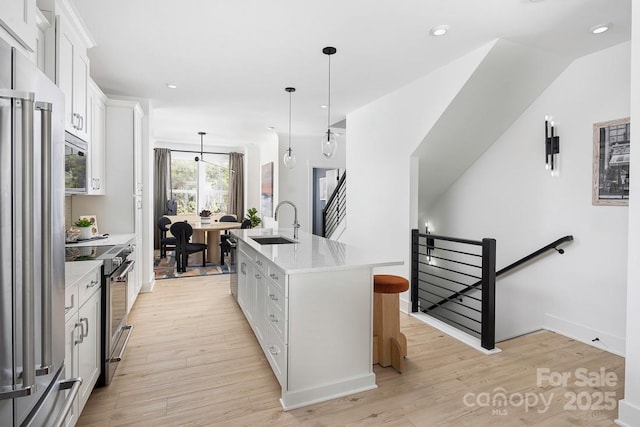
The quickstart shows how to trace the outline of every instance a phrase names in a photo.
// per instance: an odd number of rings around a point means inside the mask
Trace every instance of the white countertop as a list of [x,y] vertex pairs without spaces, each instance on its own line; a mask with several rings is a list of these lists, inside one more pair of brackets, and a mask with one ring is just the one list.
[[274,235],[293,238],[293,229],[241,229],[230,231],[234,235],[282,269],[287,274],[345,270],[356,268],[366,268],[399,265],[404,264],[399,255],[391,254],[387,248],[383,246],[372,248],[360,248],[306,233],[300,231],[297,243],[269,245],[261,245],[250,238],[252,236],[269,236]]
[[123,245],[129,243],[133,243],[133,239],[135,238],[135,234],[116,234],[110,235],[104,239],[88,240],[80,242],[74,243],[68,243],[64,246],[69,247],[75,247],[98,246]]
[[98,268],[102,265],[102,261],[80,261],[76,262],[65,262],[65,286],[69,286],[74,284],[80,280],[94,269]]

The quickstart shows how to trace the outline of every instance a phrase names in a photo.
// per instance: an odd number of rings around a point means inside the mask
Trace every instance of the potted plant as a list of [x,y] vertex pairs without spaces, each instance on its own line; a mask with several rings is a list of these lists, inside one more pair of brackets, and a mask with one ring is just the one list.
[[92,223],[89,219],[85,218],[80,218],[73,224],[80,229],[80,233],[79,240],[86,240],[91,238],[92,236],[92,232],[91,228],[93,224]]
[[246,220],[247,218],[251,223],[251,228],[253,228],[257,226],[261,223],[261,221],[260,217],[258,217],[256,208],[251,208],[247,210]]
[[211,221],[211,216],[212,212],[211,211],[207,209],[203,209],[199,214],[201,223],[205,224],[209,224]]

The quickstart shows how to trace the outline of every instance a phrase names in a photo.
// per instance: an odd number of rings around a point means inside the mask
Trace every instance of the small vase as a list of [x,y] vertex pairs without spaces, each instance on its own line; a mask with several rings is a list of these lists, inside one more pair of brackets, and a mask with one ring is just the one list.
[[203,224],[210,224],[211,222],[211,217],[200,217],[201,221],[199,221]]
[[80,240],[86,240],[91,238],[92,237],[92,233],[90,225],[89,227],[79,227],[80,233],[79,237],[77,238]]

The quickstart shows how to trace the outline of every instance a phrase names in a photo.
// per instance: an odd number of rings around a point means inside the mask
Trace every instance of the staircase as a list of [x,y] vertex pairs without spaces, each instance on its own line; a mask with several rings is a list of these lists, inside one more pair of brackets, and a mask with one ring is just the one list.
[[346,171],[345,171],[339,181],[335,189],[329,198],[323,212],[323,237],[336,240],[340,237],[346,228]]

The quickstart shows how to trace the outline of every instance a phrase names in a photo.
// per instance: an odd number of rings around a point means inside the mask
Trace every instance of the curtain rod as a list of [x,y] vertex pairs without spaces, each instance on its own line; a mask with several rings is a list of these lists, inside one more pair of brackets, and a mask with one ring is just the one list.
[[[190,153],[201,154],[201,152],[199,151],[187,150],[169,149],[169,150],[173,152],[173,151],[177,152]],[[219,152],[215,152],[203,151],[202,154],[224,154],[229,155],[230,153]],[[158,149],[159,148],[154,148],[154,151]]]

